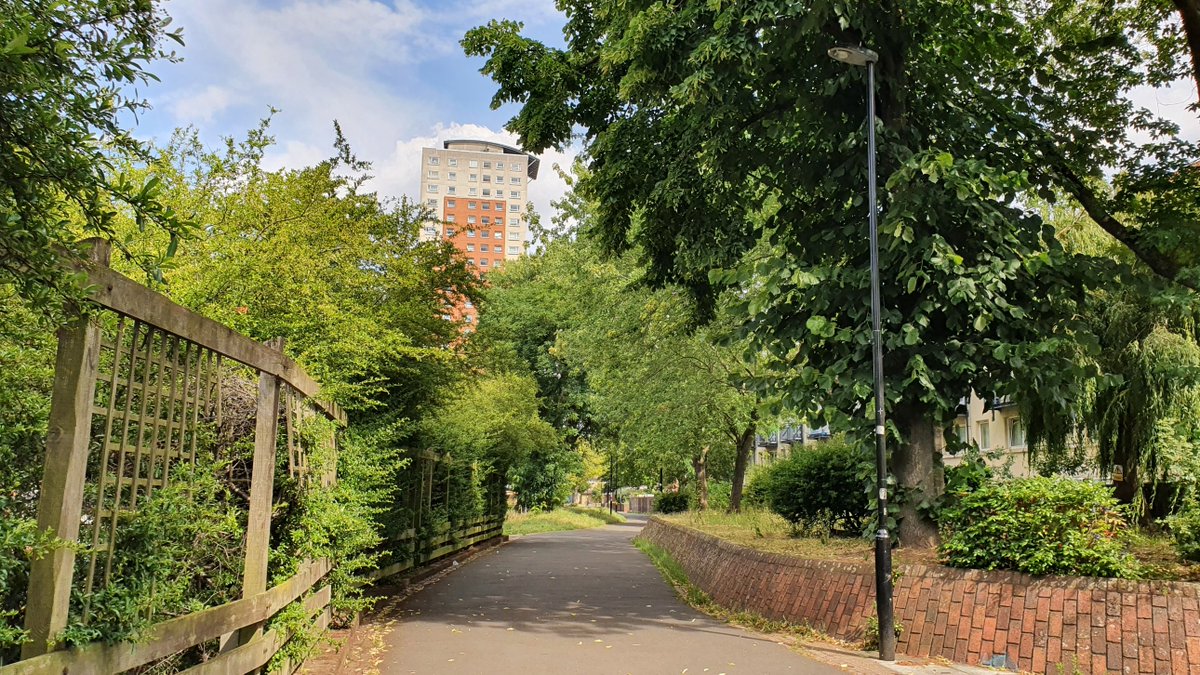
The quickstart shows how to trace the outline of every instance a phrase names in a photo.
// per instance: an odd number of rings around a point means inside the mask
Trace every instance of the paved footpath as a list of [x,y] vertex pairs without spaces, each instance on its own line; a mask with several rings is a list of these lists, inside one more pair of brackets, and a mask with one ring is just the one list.
[[345,663],[342,672],[362,672],[369,668],[385,674],[567,673],[574,674],[652,674],[789,673],[816,675],[846,671],[804,657],[782,645],[709,618],[681,602],[648,558],[630,543],[642,524],[631,522],[627,525],[515,538],[496,552],[484,554],[416,593],[398,606],[400,618],[379,634],[373,663]]

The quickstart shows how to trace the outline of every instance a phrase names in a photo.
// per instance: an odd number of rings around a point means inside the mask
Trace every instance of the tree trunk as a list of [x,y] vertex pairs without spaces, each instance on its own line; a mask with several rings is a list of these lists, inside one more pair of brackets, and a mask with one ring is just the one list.
[[1200,94],[1200,0],[1174,0],[1174,4],[1180,15],[1188,47],[1190,51],[1194,81],[1196,85],[1198,94]]
[[748,426],[738,438],[730,500],[729,512],[739,512],[743,493],[746,470],[749,456],[755,446],[757,415],[753,415]]
[[899,510],[899,524],[896,538],[900,545],[912,547],[931,547],[938,543],[938,531],[936,523],[918,508],[922,502],[934,500],[944,492],[944,473],[940,463],[935,460],[935,427],[932,420],[924,409],[919,407],[901,407],[895,411],[895,421],[903,436],[905,442],[892,452],[892,469],[903,494]]
[[695,474],[698,505],[699,511],[707,510],[708,506],[708,488],[707,465],[707,456],[710,449],[706,446],[700,451],[699,455],[693,458],[693,466]]

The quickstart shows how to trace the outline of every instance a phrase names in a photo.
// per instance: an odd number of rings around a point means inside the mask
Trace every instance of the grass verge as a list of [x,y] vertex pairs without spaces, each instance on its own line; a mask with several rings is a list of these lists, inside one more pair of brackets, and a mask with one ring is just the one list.
[[504,535],[517,536],[549,532],[592,528],[614,523],[626,522],[623,517],[609,514],[598,509],[561,508],[546,512],[534,511],[524,513],[511,511],[507,514],[503,530]]
[[843,647],[858,647],[837,639],[807,625],[771,619],[750,612],[730,610],[715,603],[703,590],[691,583],[681,565],[664,549],[639,537],[634,539],[634,545],[646,554],[682,600],[692,607],[715,619],[760,632],[786,636],[800,640],[815,640]]

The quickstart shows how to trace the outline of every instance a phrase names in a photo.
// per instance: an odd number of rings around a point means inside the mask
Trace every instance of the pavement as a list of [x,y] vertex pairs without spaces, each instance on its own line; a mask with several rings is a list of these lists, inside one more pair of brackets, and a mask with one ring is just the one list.
[[341,673],[420,674],[664,674],[713,675],[743,673],[822,675],[833,673],[967,673],[955,666],[908,662],[882,664],[867,654],[821,643],[783,644],[778,636],[764,635],[717,621],[682,603],[648,558],[630,543],[645,521],[639,518],[628,523],[593,529],[515,537],[503,546],[481,554],[437,577],[407,597],[385,601],[364,623],[341,665]]

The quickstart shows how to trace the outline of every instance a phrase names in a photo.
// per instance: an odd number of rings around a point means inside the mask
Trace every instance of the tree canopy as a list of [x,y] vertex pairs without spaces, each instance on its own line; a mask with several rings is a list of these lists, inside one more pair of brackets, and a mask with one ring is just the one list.
[[532,151],[566,143],[583,127],[590,172],[579,187],[596,205],[594,234],[608,252],[636,251],[644,260],[650,283],[683,283],[710,313],[721,288],[735,288],[744,301],[745,333],[782,383],[787,407],[863,425],[868,414],[871,373],[865,209],[866,163],[863,73],[832,61],[825,52],[837,44],[861,44],[880,52],[878,94],[879,163],[882,181],[881,255],[888,404],[902,444],[894,459],[901,486],[902,539],[913,544],[935,535],[917,508],[940,493],[941,479],[933,458],[935,428],[946,425],[960,398],[974,390],[987,397],[1035,385],[1046,401],[1066,402],[1097,369],[1077,354],[1097,350],[1096,336],[1079,317],[1086,290],[1111,280],[1111,267],[1066,253],[1048,225],[1025,202],[1029,196],[1064,194],[1163,280],[1197,287],[1197,150],[1174,126],[1131,102],[1130,90],[1183,77],[1184,36],[1171,9],[1157,2],[1055,2],[859,4],[839,2],[600,3],[564,0],[566,49],[553,49],[520,35],[521,25],[500,20],[467,33],[465,51],[487,57],[483,70],[499,83],[493,105],[514,101],[523,105],[509,126]]

